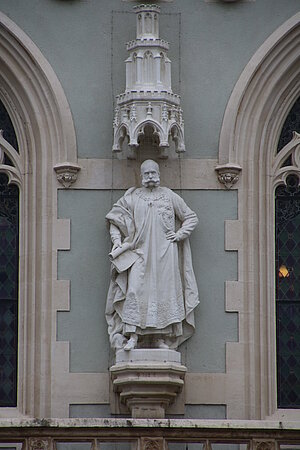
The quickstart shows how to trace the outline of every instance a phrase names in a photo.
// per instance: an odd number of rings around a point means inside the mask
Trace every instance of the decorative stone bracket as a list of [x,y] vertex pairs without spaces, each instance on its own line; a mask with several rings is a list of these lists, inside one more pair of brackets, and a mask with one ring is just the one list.
[[215,170],[216,170],[218,177],[219,182],[224,185],[226,189],[230,189],[232,186],[238,182],[240,173],[242,169],[238,164],[226,163],[228,164],[220,165],[216,166]]
[[62,184],[64,188],[69,188],[72,184],[76,182],[78,174],[78,173],[81,169],[80,166],[74,163],[64,162],[66,163],[60,163],[54,166],[54,172],[55,170],[57,176],[57,180]]

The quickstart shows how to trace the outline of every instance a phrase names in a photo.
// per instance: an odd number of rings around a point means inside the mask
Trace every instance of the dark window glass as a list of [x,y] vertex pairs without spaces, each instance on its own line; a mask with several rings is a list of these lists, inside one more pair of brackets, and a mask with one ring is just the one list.
[[293,136],[293,131],[300,133],[300,96],[299,98],[295,103],[288,115],[283,126],[281,134],[279,139],[277,151],[278,152],[286,145],[290,142]]
[[8,114],[2,102],[0,100],[0,129],[3,130],[3,136],[15,149],[15,150],[19,151],[17,139],[14,128],[9,115]]
[[276,188],[275,204],[276,254],[276,317],[277,339],[277,374],[278,408],[300,408],[300,192],[298,175],[289,175],[287,179],[287,186],[283,185]]
[[17,392],[17,363],[18,333],[18,300],[19,234],[19,192],[17,186],[12,184],[8,185],[8,177],[4,174],[0,172],[0,406],[16,406]]

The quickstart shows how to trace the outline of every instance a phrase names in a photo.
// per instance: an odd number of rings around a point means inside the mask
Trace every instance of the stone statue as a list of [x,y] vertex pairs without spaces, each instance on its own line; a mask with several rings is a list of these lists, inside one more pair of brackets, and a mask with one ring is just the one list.
[[158,164],[150,159],[141,164],[142,188],[131,187],[116,203],[106,217],[109,223],[111,238],[113,245],[110,255],[112,266],[111,281],[107,298],[106,315],[111,346],[116,349],[130,350],[136,348],[170,348],[175,349],[194,332],[194,310],[199,302],[197,286],[193,270],[190,246],[188,238],[198,222],[196,214],[187,206],[182,198],[166,187],[160,187],[160,176]]

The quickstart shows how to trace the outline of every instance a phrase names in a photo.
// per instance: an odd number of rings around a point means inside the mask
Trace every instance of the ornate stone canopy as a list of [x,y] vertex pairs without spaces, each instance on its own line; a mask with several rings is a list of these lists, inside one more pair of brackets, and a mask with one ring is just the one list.
[[122,152],[122,142],[126,136],[128,140],[128,145],[131,151],[131,158],[135,159],[135,151],[140,144],[139,138],[147,133],[147,129],[151,129],[154,139],[158,140],[158,149],[161,157],[168,157],[165,151],[169,146],[169,137],[174,140],[177,153],[185,151],[184,138],[184,124],[179,95],[173,93],[171,86],[171,62],[167,55],[169,44],[159,37],[159,19],[160,7],[156,5],[139,5],[134,8],[136,13],[137,32],[136,39],[126,43],[129,56],[126,61],[126,88],[125,92],[117,96],[117,104],[113,123],[114,133],[113,152]]

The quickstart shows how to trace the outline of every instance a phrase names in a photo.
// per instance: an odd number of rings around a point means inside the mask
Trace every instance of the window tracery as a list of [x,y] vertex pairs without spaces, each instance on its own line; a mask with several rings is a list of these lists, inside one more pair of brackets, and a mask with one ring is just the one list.
[[15,131],[12,122],[8,113],[5,107],[1,101],[0,102],[0,126],[3,131],[3,136],[10,145],[18,152],[19,152],[18,143]]
[[295,102],[286,119],[283,126],[279,140],[277,150],[278,153],[286,144],[288,144],[292,138],[294,130],[295,131],[299,133],[300,133],[300,96],[296,102]]

